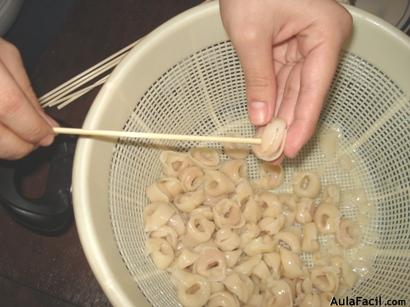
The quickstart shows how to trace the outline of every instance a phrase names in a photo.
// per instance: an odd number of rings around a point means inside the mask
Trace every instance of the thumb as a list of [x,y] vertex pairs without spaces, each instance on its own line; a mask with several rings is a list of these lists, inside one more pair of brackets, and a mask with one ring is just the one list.
[[272,118],[275,108],[276,86],[273,62],[272,45],[271,41],[263,35],[262,37],[242,40],[234,44],[237,52],[244,72],[246,87],[248,106],[248,111],[251,122],[257,126],[266,125]]

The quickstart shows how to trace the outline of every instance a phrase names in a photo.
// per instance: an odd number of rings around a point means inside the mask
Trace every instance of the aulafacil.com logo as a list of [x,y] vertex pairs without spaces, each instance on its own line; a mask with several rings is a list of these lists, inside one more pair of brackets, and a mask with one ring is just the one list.
[[331,307],[332,306],[407,306],[406,301],[407,300],[401,299],[384,299],[380,296],[379,296],[372,298],[366,298],[358,296],[356,297],[351,297],[347,296],[343,298],[335,298],[334,296],[330,302]]

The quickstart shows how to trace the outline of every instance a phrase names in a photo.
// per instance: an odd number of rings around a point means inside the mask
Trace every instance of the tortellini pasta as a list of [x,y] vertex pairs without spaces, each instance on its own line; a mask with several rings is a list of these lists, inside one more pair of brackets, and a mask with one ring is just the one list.
[[244,251],[246,254],[251,256],[264,253],[270,252],[274,250],[274,242],[270,235],[262,235],[252,240],[244,247]]
[[194,191],[198,189],[203,183],[205,178],[205,174],[204,173],[199,167],[195,166],[191,166],[184,169],[179,173],[178,177],[185,191]]
[[227,266],[225,256],[223,252],[216,248],[207,248],[202,250],[201,254],[195,262],[193,269],[194,272],[202,276],[207,278],[207,280],[212,281],[221,281],[225,279]]
[[239,203],[241,206],[245,205],[245,204],[252,195],[253,197],[253,190],[248,180],[244,179],[237,183],[237,184],[235,188],[235,198]]
[[178,179],[173,177],[167,177],[160,179],[157,183],[157,184],[159,188],[168,198],[168,200],[173,200],[175,197],[183,192],[183,188],[182,185]]
[[[327,306],[332,296],[342,294],[356,284],[358,277],[343,256],[343,249],[352,248],[359,241],[359,233],[352,221],[342,217],[339,209],[340,189],[334,185],[324,186],[322,194],[320,179],[316,173],[304,171],[295,175],[292,182],[293,192],[279,192],[271,191],[283,183],[285,177],[283,168],[263,161],[260,166],[260,176],[256,181],[248,178],[246,156],[248,152],[246,145],[225,146],[224,152],[234,160],[221,160],[217,150],[206,148],[193,148],[188,153],[165,151],[160,154],[163,177],[148,186],[146,192],[149,203],[142,211],[147,234],[146,249],[155,266],[170,273],[171,279],[174,283],[178,300],[183,306],[194,307],[206,306],[215,307]],[[253,147],[254,154],[267,160],[276,159],[281,153],[287,128],[279,121],[275,120],[258,132],[263,145]],[[305,266],[302,260],[307,253],[313,256],[314,264],[312,268]],[[331,235],[324,252],[319,241],[322,235]]]
[[325,203],[328,203],[333,205],[338,206],[341,198],[341,193],[340,188],[336,185],[329,185],[325,187],[323,194],[321,198],[321,201]]
[[211,221],[210,221],[205,217],[201,215],[195,215],[190,218],[187,224],[187,230],[186,241],[194,245],[204,242],[208,241],[211,237],[215,229],[215,224]]
[[223,162],[219,169],[219,170],[225,174],[235,183],[237,183],[243,179],[247,177],[247,170],[246,161],[244,160],[228,160],[224,162]]
[[262,211],[260,207],[254,197],[250,196],[242,205],[242,213],[245,220],[247,222],[253,223],[257,223],[262,216]]
[[268,216],[262,219],[258,224],[259,228],[263,231],[269,233],[267,234],[273,235],[277,234],[283,227],[285,223],[285,217],[282,213],[279,216],[273,217]]
[[178,269],[185,269],[189,267],[194,264],[199,257],[199,254],[196,253],[187,248],[183,248],[177,257],[174,263],[173,264],[174,267]]
[[[243,159],[247,157],[249,152],[249,149],[247,145],[246,144],[232,143],[225,143],[224,146],[224,153],[229,157],[233,159]],[[237,135],[231,135],[235,137]]]
[[229,194],[235,191],[235,187],[234,183],[227,175],[222,172],[214,170],[207,170],[205,173],[205,178],[204,189],[206,194],[212,197],[216,197]]
[[162,165],[164,174],[167,176],[172,176],[176,177],[181,171],[190,165],[191,165],[191,162],[188,157],[186,153],[183,153],[171,151],[162,151],[159,159]]
[[286,248],[295,253],[299,253],[301,251],[301,247],[300,240],[296,234],[292,232],[288,231],[284,231],[280,232],[276,235],[274,237],[275,242],[277,242],[277,244],[281,244],[281,246]]
[[241,240],[240,247],[243,248],[253,239],[257,237],[260,233],[261,231],[259,227],[255,224],[250,223],[246,223],[240,230],[240,238]]
[[223,251],[232,251],[238,248],[240,244],[240,238],[238,234],[230,228],[228,227],[223,227],[225,228],[221,228],[216,232],[215,237],[215,242],[219,248]]
[[199,190],[190,192],[178,195],[174,200],[174,203],[177,208],[183,212],[191,212],[196,208],[202,204],[205,199],[205,195],[203,190]]
[[219,281],[212,281],[214,282],[210,282],[211,288],[211,293],[213,294],[215,293],[224,291],[225,288],[223,283]]
[[299,303],[299,307],[321,307],[321,303],[319,295],[316,293],[312,293],[304,296],[300,304]]
[[256,132],[256,137],[261,138],[262,142],[260,145],[253,145],[252,150],[256,157],[262,160],[267,161],[271,161],[275,160],[281,156],[282,154],[286,138],[286,124],[283,120],[275,117],[272,121],[265,126],[258,128]]
[[211,296],[208,302],[207,306],[210,307],[239,307],[240,305],[238,299],[228,291],[221,291],[213,294]]
[[260,262],[262,258],[261,254],[259,254],[254,256],[242,258],[242,261],[233,269],[237,272],[241,273],[245,275],[250,275],[254,267]]
[[172,272],[172,276],[175,282],[177,290],[177,296],[182,305],[189,307],[197,307],[204,306],[210,298],[211,294],[211,289],[210,282],[205,278],[199,275],[190,273],[184,270],[176,270]]
[[332,233],[336,233],[338,229],[339,223],[341,216],[339,209],[333,205],[326,203],[324,203],[319,205],[315,212],[314,217],[314,221],[320,233],[328,234]]
[[162,226],[166,224],[176,211],[174,207],[166,203],[152,203],[144,208],[144,212],[145,228],[146,231],[152,231],[156,230]]
[[220,161],[219,157],[219,153],[215,150],[210,148],[199,147],[197,148],[192,148],[188,153],[188,155],[192,162],[196,165],[204,169],[216,169],[218,166]]
[[152,238],[147,240],[146,244],[148,253],[151,257],[153,261],[158,268],[163,270],[167,268],[171,264],[174,259],[174,251],[172,247],[165,239],[157,238]]
[[317,197],[320,193],[321,187],[319,176],[315,173],[311,172],[302,172],[297,174],[296,174],[294,178],[293,179],[293,190],[296,195],[300,197],[304,197],[313,198]]
[[250,297],[253,291],[254,287],[252,280],[246,275],[239,273],[234,272],[225,278],[224,283],[224,284],[229,291],[236,295],[236,296],[241,302],[246,303]]
[[353,287],[357,281],[358,277],[357,274],[355,274],[350,266],[344,258],[340,256],[335,256],[330,259],[331,263],[334,267],[339,268],[341,276],[341,283],[345,284],[349,289],[353,288]]
[[302,251],[311,253],[314,252],[318,251],[320,248],[319,241],[318,243],[318,238],[317,229],[315,223],[309,223],[304,225],[303,232],[302,246],[301,247]]
[[326,293],[330,293],[334,294],[337,291],[339,284],[338,268],[329,266],[324,267],[314,267],[311,272],[311,278],[313,285],[316,289]]
[[170,200],[168,196],[161,188],[158,182],[156,182],[151,185],[147,187],[146,192],[148,198],[152,203],[159,202],[167,202]]
[[241,249],[235,249],[237,250],[229,251],[228,251],[224,253],[227,265],[230,268],[234,267],[238,262],[240,257],[241,257],[242,251]]
[[185,223],[183,219],[180,214],[176,213],[168,219],[167,225],[174,229],[179,236],[180,236],[186,233]]
[[267,265],[270,269],[271,273],[271,276],[275,279],[280,279],[281,277],[281,261],[280,254],[277,252],[274,252],[270,253],[265,253],[263,256],[263,260]]
[[296,222],[302,224],[310,223],[313,219],[313,215],[315,207],[314,200],[310,198],[302,198],[297,202],[296,209]]
[[244,217],[242,216],[241,209],[239,204],[233,200],[224,199],[215,204],[212,209],[214,216],[214,220],[216,225],[221,228],[225,226],[227,227],[240,228],[244,223]]
[[283,183],[284,177],[283,167],[281,165],[277,165],[267,162],[262,162],[260,168],[260,177],[255,183],[258,188],[265,189],[271,189],[275,188],[279,186]]
[[174,229],[170,227],[165,225],[152,232],[151,235],[152,238],[163,238],[175,249],[177,245],[178,241],[178,237],[177,233]]
[[298,255],[295,253],[285,248],[281,247],[279,248],[280,254],[281,262],[283,270],[283,274],[285,277],[293,279],[296,278],[303,276],[303,272],[302,263]]
[[346,248],[350,248],[354,246],[357,242],[358,237],[359,235],[359,231],[358,227],[355,227],[349,220],[345,219],[341,219],[339,225],[339,226],[336,231],[336,236],[337,240],[342,247]]
[[271,279],[268,281],[268,285],[266,293],[264,297],[263,306],[270,307],[293,307],[293,296],[292,291],[288,283],[284,280],[275,280]]

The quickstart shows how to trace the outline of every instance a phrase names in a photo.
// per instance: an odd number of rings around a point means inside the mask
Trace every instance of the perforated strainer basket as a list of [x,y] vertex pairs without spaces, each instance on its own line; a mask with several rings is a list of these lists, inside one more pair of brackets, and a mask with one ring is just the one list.
[[[371,247],[371,264],[350,295],[370,298],[380,295],[386,299],[406,299],[410,302],[410,104],[410,44],[408,38],[381,20],[350,7],[354,20],[354,33],[343,54],[319,124],[317,136],[330,128],[338,129],[340,137],[337,163],[329,162],[321,153],[317,137],[313,138],[296,160],[285,162],[286,181],[282,189],[289,190],[289,180],[296,169],[319,170],[323,186],[335,182],[346,194],[342,201],[342,212],[362,225],[362,245]],[[226,134],[234,132],[251,137],[254,131],[247,118],[244,80],[239,61],[221,23],[217,3],[207,3],[181,14],[149,34],[118,66],[100,92],[86,119],[85,128],[156,132],[182,134]],[[145,238],[142,210],[148,201],[145,195],[145,187],[160,177],[159,153],[166,145],[184,151],[197,143],[137,141],[81,139],[77,147],[73,180],[73,192],[76,221],[82,244],[89,262],[99,282],[112,303],[117,306],[178,306],[168,274],[158,271],[145,252]],[[257,176],[257,161],[253,157],[248,158],[250,178]],[[359,199],[373,209],[366,211],[358,205]],[[307,254],[303,260],[308,266],[312,262]],[[351,254],[351,259],[359,258],[358,254]],[[354,168],[345,167],[353,161]],[[205,145],[219,147],[218,143]]]

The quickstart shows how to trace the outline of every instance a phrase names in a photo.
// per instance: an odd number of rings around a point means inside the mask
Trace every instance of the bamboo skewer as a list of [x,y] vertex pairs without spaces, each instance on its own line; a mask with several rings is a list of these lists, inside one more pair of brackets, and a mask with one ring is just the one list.
[[102,84],[101,80],[106,80],[108,76],[105,77],[90,85],[85,88],[75,91],[95,78],[112,69],[125,57],[129,50],[137,44],[140,41],[138,40],[120,50],[76,76],[65,82],[41,97],[39,99],[40,104],[44,107],[50,107],[58,105],[60,109],[97,86]]
[[40,98],[40,104],[46,107],[52,107],[56,105],[56,101],[71,92],[79,88],[92,80],[102,74],[106,72],[117,65],[121,61],[124,56],[119,56],[113,60],[108,63],[103,65],[92,72],[92,73],[85,75],[78,79],[68,84],[60,91],[56,92],[52,95],[44,99]]
[[109,76],[106,76],[101,79],[90,85],[82,89],[76,91],[72,93],[68,94],[63,97],[53,100],[53,105],[50,106],[52,106],[57,105],[57,109],[58,108],[63,104],[69,100],[70,100],[75,97],[76,98],[77,98],[83,95],[94,88],[95,87],[103,83],[107,80]]
[[53,130],[56,134],[64,134],[84,136],[93,136],[108,137],[117,138],[121,137],[125,138],[146,139],[167,140],[190,141],[210,142],[227,143],[235,143],[244,144],[257,145],[261,144],[261,138],[250,138],[232,137],[212,136],[190,135],[168,134],[157,133],[139,132],[120,131],[108,130],[91,130],[75,128],[54,127]]
[[90,91],[98,86],[103,84],[108,79],[109,75],[107,75],[94,83],[82,89],[75,92],[64,97],[56,103],[59,110],[63,108],[69,104],[73,101],[84,95]]

